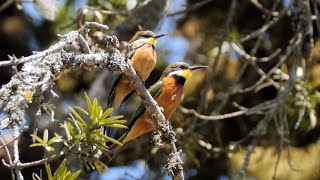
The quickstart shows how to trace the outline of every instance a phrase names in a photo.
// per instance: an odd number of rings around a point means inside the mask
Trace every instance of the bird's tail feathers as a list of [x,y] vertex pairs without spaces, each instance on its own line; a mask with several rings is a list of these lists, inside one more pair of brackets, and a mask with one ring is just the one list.
[[120,151],[123,145],[115,144],[111,145],[108,149],[108,151],[107,156],[108,160],[106,164],[107,165],[109,164]]

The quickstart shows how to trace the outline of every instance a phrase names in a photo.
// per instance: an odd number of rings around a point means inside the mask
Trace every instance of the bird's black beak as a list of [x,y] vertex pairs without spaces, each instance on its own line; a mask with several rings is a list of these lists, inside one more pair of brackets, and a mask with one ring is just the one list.
[[210,66],[192,66],[188,68],[190,69],[189,70],[193,71],[194,70],[204,68],[208,68]]
[[162,34],[161,34],[153,36],[153,38],[157,39],[164,36],[169,35],[166,33]]

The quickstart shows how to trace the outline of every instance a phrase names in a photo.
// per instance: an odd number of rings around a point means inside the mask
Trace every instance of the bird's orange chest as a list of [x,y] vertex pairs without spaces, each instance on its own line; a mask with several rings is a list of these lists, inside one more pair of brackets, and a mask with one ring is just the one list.
[[[146,43],[142,45],[143,42],[139,41],[135,42],[134,41],[133,47],[139,47],[136,51],[131,59],[132,66],[142,81],[146,81],[156,64],[156,53],[153,46],[150,44]],[[123,75],[118,83],[118,84],[115,90],[116,94],[114,104],[115,107],[119,107],[124,98],[133,91],[133,89],[130,85],[130,82],[125,75]]]
[[154,48],[151,44],[146,43],[142,45],[143,42],[138,42],[140,41],[133,43],[133,47],[139,47],[136,51],[131,59],[131,62],[133,67],[142,81],[144,81],[147,79],[154,68],[155,67],[157,58],[155,49]]
[[[183,85],[177,84],[175,79],[171,76],[166,76],[168,77],[163,78],[163,86],[162,91],[159,96],[155,99],[160,107],[162,107],[164,111],[163,112],[166,119],[169,120],[173,112],[175,112],[181,101],[182,96],[183,92]],[[142,115],[135,123],[131,130],[123,141],[123,143],[125,143],[150,131],[155,129],[155,125],[153,120],[149,112],[145,111]]]
[[163,88],[161,93],[156,99],[158,105],[164,109],[164,112],[163,112],[167,120],[168,119],[171,117],[171,116],[174,111],[175,113],[175,111],[179,105],[180,104],[183,92],[183,85],[177,84],[175,79],[171,76],[168,76],[163,79]]

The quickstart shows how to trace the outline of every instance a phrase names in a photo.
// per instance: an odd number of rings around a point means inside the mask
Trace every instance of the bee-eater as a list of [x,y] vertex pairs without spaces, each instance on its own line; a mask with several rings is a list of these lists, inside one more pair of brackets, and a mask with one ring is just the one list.
[[[155,35],[152,31],[146,30],[148,31],[138,31],[129,42],[129,44],[132,48],[129,50],[132,51],[133,49],[132,57],[130,57],[132,66],[135,70],[137,74],[143,82],[147,79],[154,68],[156,64],[157,58],[155,47],[157,43],[157,39],[161,37],[167,35],[165,34]],[[123,73],[119,75],[114,75],[114,82],[109,94],[108,106],[113,108],[115,112],[120,106],[124,99],[135,90],[130,87],[130,83],[127,78]],[[124,52],[127,53],[129,52]]]
[[[157,39],[168,34],[164,34],[156,35],[151,31],[147,30],[145,31],[138,31],[132,38],[129,42],[130,47],[129,51],[134,51],[129,53],[132,56],[127,58],[131,59],[131,65],[135,70],[137,74],[143,82],[147,79],[154,68],[156,64],[157,58],[155,47],[157,43]],[[134,89],[130,85],[130,83],[125,74],[114,74],[113,79],[113,84],[109,94],[108,101],[108,107],[114,108],[112,115],[118,114],[118,109],[123,101],[125,100],[133,93]],[[115,129],[107,127],[105,129],[105,134],[111,137],[115,137]],[[125,51],[124,53],[125,55],[130,52],[127,52]]]
[[[183,92],[183,87],[186,80],[192,75],[192,71],[197,69],[209,67],[207,66],[190,66],[186,63],[182,62],[177,62],[167,67],[164,72],[160,79],[153,85],[148,89],[153,98],[154,98],[159,106],[163,108],[163,113],[167,121],[175,111],[180,104]],[[128,125],[126,132],[117,140],[124,144],[142,135],[155,129],[155,125],[153,120],[149,112],[145,111],[145,107],[142,103],[135,112],[132,117]],[[111,152],[110,157],[113,157],[120,150],[121,146],[119,145],[113,145],[110,149]]]

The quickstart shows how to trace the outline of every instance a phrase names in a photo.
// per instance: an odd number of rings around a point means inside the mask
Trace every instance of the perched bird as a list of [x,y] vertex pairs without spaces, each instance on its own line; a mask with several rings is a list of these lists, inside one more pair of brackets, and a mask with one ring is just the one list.
[[[168,34],[164,34],[156,35],[151,31],[147,30],[145,31],[138,31],[132,38],[129,42],[129,44],[131,47],[130,51],[134,51],[132,52],[130,57],[132,66],[135,70],[137,74],[143,82],[147,79],[154,68],[156,64],[157,58],[155,47],[157,43],[157,39]],[[122,102],[128,98],[132,94],[134,90],[130,85],[130,83],[125,74],[114,74],[113,79],[113,84],[109,94],[108,101],[108,107],[113,109],[112,115],[118,114],[118,110]],[[113,128],[106,127],[104,131],[106,135],[110,137],[114,137],[115,129]],[[124,53],[130,53],[125,51]]]
[[[186,80],[192,75],[192,71],[197,69],[209,67],[207,66],[190,66],[186,63],[182,62],[177,62],[167,67],[164,72],[160,79],[153,85],[148,89],[153,98],[155,99],[159,106],[163,108],[163,113],[167,121],[175,111],[180,104],[183,92],[183,87]],[[132,117],[128,125],[126,132],[117,140],[124,144],[150,131],[155,130],[155,125],[149,112],[145,111],[145,107],[142,103],[135,112]],[[110,157],[112,157],[117,154],[121,147],[120,145],[114,145],[110,149],[111,152]]]
[[[151,31],[146,31],[138,31],[129,42],[129,46],[130,45],[134,51],[134,53],[132,53],[132,57],[130,57],[132,66],[135,70],[140,78],[143,82],[147,79],[154,68],[156,64],[157,58],[155,47],[158,38],[167,35],[165,34],[156,35]],[[108,103],[108,107],[112,107],[115,112],[118,109],[125,98],[131,94],[135,90],[130,87],[130,83],[124,74],[114,75],[114,82],[109,94]],[[127,53],[129,52],[124,52]]]

